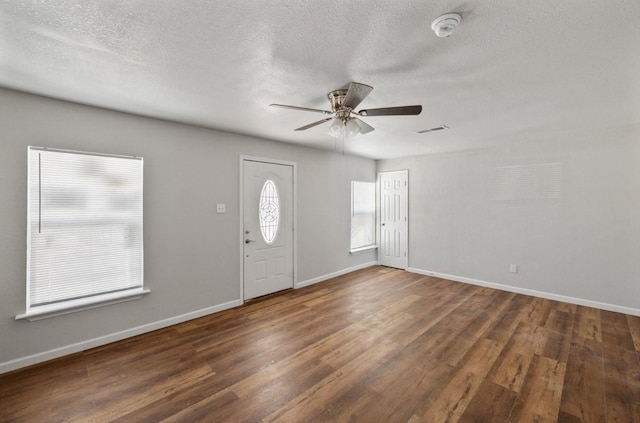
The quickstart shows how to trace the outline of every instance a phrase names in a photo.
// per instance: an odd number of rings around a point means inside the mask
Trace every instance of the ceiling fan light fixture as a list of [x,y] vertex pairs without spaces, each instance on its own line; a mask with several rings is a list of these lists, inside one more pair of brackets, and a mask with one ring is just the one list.
[[338,138],[343,136],[346,138],[350,138],[360,133],[360,128],[358,124],[352,119],[342,119],[336,116],[333,120],[329,128],[328,133],[330,136]]
[[352,137],[360,133],[360,128],[356,121],[352,119],[349,119],[344,122],[345,137],[348,138]]
[[333,137],[337,138],[343,135],[344,131],[344,126],[345,126],[341,119],[335,117],[332,121],[328,131],[328,134]]

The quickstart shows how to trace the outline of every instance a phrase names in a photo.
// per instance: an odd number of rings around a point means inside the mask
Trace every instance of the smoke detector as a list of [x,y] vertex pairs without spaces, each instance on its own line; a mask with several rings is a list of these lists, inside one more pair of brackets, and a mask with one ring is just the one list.
[[431,23],[431,28],[435,33],[439,37],[449,37],[453,32],[457,26],[460,22],[462,18],[459,14],[452,13],[450,14],[446,14],[438,17]]

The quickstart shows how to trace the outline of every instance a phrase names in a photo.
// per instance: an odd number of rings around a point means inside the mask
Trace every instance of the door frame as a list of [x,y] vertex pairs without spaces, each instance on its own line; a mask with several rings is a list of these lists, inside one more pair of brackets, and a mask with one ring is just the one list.
[[380,265],[380,255],[382,251],[381,240],[382,242],[381,234],[382,200],[382,187],[381,180],[383,174],[392,173],[397,173],[401,172],[406,174],[406,186],[404,204],[406,211],[406,219],[404,224],[405,238],[405,243],[404,248],[406,252],[405,263],[403,270],[407,270],[409,267],[409,257],[410,253],[409,248],[409,222],[410,218],[409,207],[410,203],[409,198],[409,169],[398,169],[400,170],[383,171],[379,171],[377,175],[377,196],[376,231],[376,238],[378,241],[378,255],[377,260]]
[[239,244],[239,297],[241,302],[244,303],[244,234],[243,228],[244,224],[244,162],[248,161],[279,165],[292,166],[292,200],[293,208],[292,213],[293,237],[292,256],[293,278],[293,287],[295,290],[297,279],[297,183],[297,162],[253,156],[239,155],[239,225],[238,236]]

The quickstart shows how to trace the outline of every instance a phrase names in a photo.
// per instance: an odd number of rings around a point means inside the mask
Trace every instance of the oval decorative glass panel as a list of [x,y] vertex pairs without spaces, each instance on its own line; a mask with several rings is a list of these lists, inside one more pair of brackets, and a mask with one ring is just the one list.
[[259,223],[262,236],[267,245],[271,245],[275,240],[278,232],[280,212],[279,197],[276,187],[272,180],[267,180],[264,184],[260,193],[259,208]]

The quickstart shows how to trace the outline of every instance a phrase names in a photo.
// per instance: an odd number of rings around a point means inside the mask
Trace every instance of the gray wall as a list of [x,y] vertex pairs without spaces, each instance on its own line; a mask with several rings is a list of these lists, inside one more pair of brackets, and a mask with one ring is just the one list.
[[[296,162],[298,181],[297,284],[318,280],[375,261],[375,252],[349,256],[350,210],[350,180],[376,181],[376,165],[374,161],[233,134],[108,111],[0,89],[0,265],[0,372],[172,323],[175,319],[198,314],[239,300],[240,273],[239,242],[239,156],[248,155]],[[153,291],[141,300],[108,306],[34,322],[14,320],[15,315],[25,312],[27,151],[28,144],[95,152],[144,156],[144,177],[145,285]],[[216,203],[226,203],[226,214],[216,214]]]
[[[506,289],[550,297],[640,315],[640,125],[596,131],[582,130],[536,136],[525,134],[498,147],[464,152],[380,161],[377,169],[381,171],[409,169],[410,191],[409,267],[421,273],[444,275],[453,279],[491,286],[497,284]],[[497,195],[497,167],[539,164],[560,163],[561,173],[560,194],[555,198],[524,198],[524,193],[515,192],[508,198]],[[518,274],[509,273],[510,263],[518,264]]]

